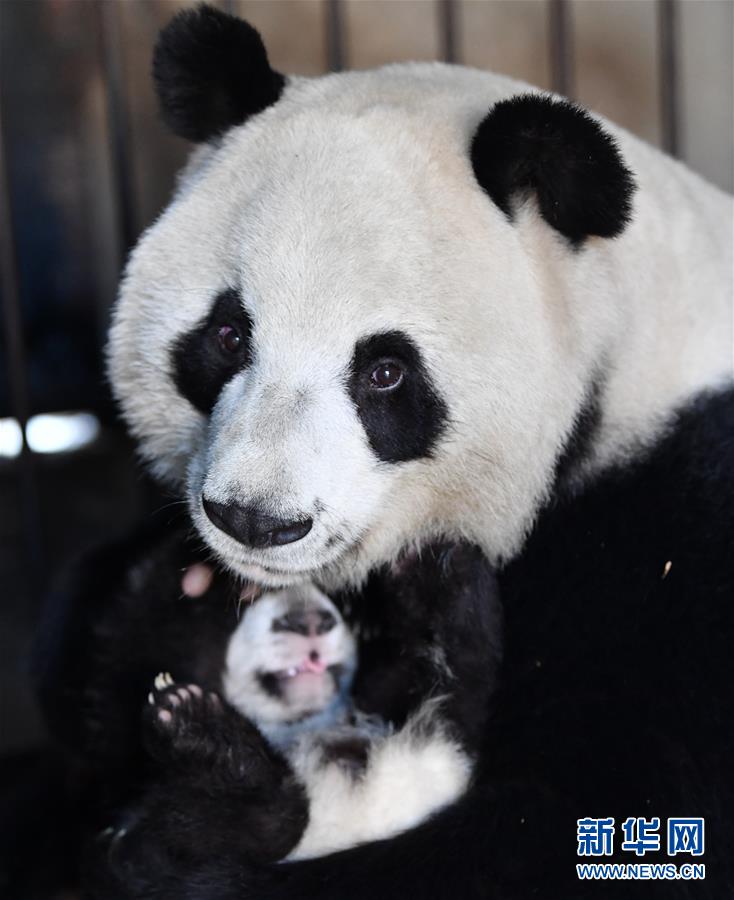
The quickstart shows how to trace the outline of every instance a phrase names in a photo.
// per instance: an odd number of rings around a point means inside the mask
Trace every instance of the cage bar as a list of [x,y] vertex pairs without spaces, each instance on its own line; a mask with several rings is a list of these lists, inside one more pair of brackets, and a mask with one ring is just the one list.
[[678,156],[680,147],[678,77],[677,49],[678,27],[678,15],[675,0],[658,0],[657,9],[659,52],[660,109],[662,141],[663,148],[672,155]]
[[458,10],[456,0],[438,0],[439,29],[440,39],[440,56],[446,63],[456,63],[460,61],[459,55],[458,26]]
[[571,32],[571,11],[567,0],[550,0],[548,9],[549,13],[549,27],[551,82],[552,90],[567,97],[573,97],[573,52]]
[[326,35],[327,67],[329,71],[336,72],[342,71],[346,65],[344,46],[344,27],[343,8],[341,0],[326,0]]
[[115,2],[101,2],[95,4],[107,110],[110,154],[119,239],[119,260],[122,265],[137,236],[134,197],[135,193],[130,146],[130,132],[125,97],[123,65],[120,49],[119,11]]

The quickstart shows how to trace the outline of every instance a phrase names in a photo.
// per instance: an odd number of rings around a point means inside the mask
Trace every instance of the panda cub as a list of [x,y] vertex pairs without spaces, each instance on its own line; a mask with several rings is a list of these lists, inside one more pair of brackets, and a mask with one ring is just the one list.
[[233,854],[259,863],[309,858],[397,834],[421,823],[458,799],[469,786],[487,722],[501,654],[501,612],[494,573],[479,548],[468,544],[435,544],[403,553],[394,564],[376,570],[362,587],[329,597],[309,582],[277,590],[243,586],[222,570],[214,569],[210,586],[201,596],[182,595],[181,572],[194,563],[186,534],[167,531],[123,548],[112,547],[83,563],[81,577],[49,610],[64,608],[70,625],[61,635],[49,620],[50,646],[42,648],[46,671],[38,685],[49,723],[72,752],[87,785],[86,835],[107,835],[93,840],[87,858],[95,860],[84,881],[90,896],[111,896],[110,877],[129,884],[131,860],[145,858],[146,871],[162,871],[181,859],[209,860]]
[[[357,646],[355,638],[335,604],[313,584],[305,584],[259,594],[255,586],[247,589],[248,604],[226,650],[221,693],[228,704],[255,725],[273,747],[283,754],[308,797],[312,783],[319,781],[331,766],[331,787],[340,785],[344,794],[353,793],[354,779],[366,771],[372,741],[390,733],[390,727],[380,716],[367,715],[356,709],[350,692],[357,665]],[[226,712],[217,692],[206,692],[196,684],[176,684],[169,672],[158,674],[147,700],[153,710],[147,715],[149,729],[165,740],[167,733],[191,727],[194,720],[215,724]],[[230,764],[231,747],[226,740],[216,746],[222,758],[210,758],[211,771]],[[300,855],[312,855],[323,851],[316,838],[300,849]]]
[[[258,727],[270,744],[286,756],[296,772],[307,778],[306,762],[314,753],[356,775],[366,767],[370,741],[390,732],[388,724],[378,716],[361,713],[354,705],[351,690],[357,663],[356,639],[336,606],[315,585],[305,584],[252,597],[228,645],[222,677],[222,693],[227,702]],[[184,705],[205,696],[198,685],[176,685],[168,672],[157,675],[147,702],[155,708],[159,728],[165,729]],[[216,693],[209,693],[210,701],[217,705]]]

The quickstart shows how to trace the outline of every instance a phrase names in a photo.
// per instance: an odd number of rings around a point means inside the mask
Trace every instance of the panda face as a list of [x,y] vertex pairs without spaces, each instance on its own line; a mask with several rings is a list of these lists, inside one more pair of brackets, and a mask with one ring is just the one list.
[[357,660],[355,640],[336,607],[312,585],[304,585],[264,594],[247,608],[228,645],[222,683],[225,697],[246,716],[261,725],[299,722],[305,717],[320,713],[339,702],[344,702],[349,692]]
[[[363,536],[390,506],[385,494],[400,483],[398,465],[430,460],[448,426],[447,410],[414,340],[403,331],[374,331],[363,337],[346,329],[332,342],[319,342],[320,329],[303,330],[296,341],[289,329],[271,326],[270,340],[247,340],[244,324],[250,317],[227,311],[226,321],[208,321],[188,334],[175,351],[177,383],[190,400],[211,403],[207,440],[188,468],[188,494],[194,520],[207,541],[243,574],[265,583],[286,583],[307,577],[358,551]],[[214,312],[232,306],[231,293],[215,299]]]
[[[378,523],[389,523],[406,479],[414,497],[417,473],[434,465],[451,427],[448,400],[439,384],[441,363],[431,352],[441,328],[439,306],[419,319],[411,308],[417,296],[429,312],[434,302],[429,254],[423,252],[415,226],[407,232],[416,250],[407,250],[383,221],[392,193],[402,191],[409,221],[420,222],[418,205],[396,176],[385,183],[391,162],[378,156],[372,181],[383,196],[377,209],[353,210],[346,228],[338,211],[351,199],[339,190],[339,180],[348,175],[325,172],[317,180],[315,154],[302,133],[292,157],[259,188],[268,201],[241,199],[233,211],[238,242],[235,268],[230,259],[226,286],[203,294],[204,312],[167,346],[169,377],[177,391],[203,419],[203,436],[186,462],[187,491],[194,520],[208,543],[241,574],[269,584],[290,583],[342,564],[352,568],[363,542]],[[293,207],[294,192],[312,191],[310,199]],[[359,147],[347,145],[353,158]]]
[[[393,559],[407,543],[443,536],[476,540],[494,560],[516,550],[549,486],[555,462],[584,395],[595,350],[593,328],[576,328],[574,299],[565,296],[550,260],[563,267],[575,251],[543,222],[532,203],[521,203],[511,217],[484,195],[472,169],[468,145],[487,102],[467,92],[466,106],[422,110],[415,102],[415,85],[398,71],[393,83],[388,73],[357,73],[311,82],[294,80],[274,106],[195,153],[172,204],[138,243],[125,274],[110,340],[110,374],[118,400],[155,473],[184,485],[198,531],[228,566],[243,576],[273,587],[313,579],[330,588],[360,580],[373,565]],[[584,347],[573,347],[575,330],[592,336]],[[418,72],[418,87],[435,72],[429,67]],[[604,268],[596,257],[588,263],[597,273]]]

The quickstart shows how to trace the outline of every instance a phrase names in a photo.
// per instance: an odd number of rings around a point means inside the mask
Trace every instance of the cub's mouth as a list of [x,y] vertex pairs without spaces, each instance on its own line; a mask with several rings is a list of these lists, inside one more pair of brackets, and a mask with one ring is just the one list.
[[341,678],[346,668],[340,663],[327,664],[321,657],[316,660],[308,658],[300,664],[279,670],[258,673],[257,677],[260,685],[267,695],[280,702],[299,715],[306,713],[313,714],[326,707],[338,690]]
[[322,676],[330,667],[320,658],[313,659],[308,656],[302,663],[296,666],[283,670],[276,671],[271,674],[280,680],[289,680],[304,675],[315,675]]

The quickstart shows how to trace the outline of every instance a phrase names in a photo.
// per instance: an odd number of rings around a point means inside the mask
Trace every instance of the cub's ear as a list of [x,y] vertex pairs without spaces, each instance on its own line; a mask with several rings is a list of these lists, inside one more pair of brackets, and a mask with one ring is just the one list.
[[497,103],[480,124],[471,145],[471,160],[478,183],[503,212],[512,218],[512,198],[532,191],[536,196],[540,213],[549,225],[577,244],[590,235],[613,237],[622,232],[631,215],[631,200],[635,187],[631,173],[625,166],[614,141],[588,113],[570,102],[533,94],[525,94]]
[[163,117],[174,133],[197,142],[206,141],[239,124],[277,101],[285,83],[284,77],[270,67],[265,49],[258,32],[246,22],[206,5],[178,13],[161,32],[155,47],[153,59],[153,76]]

